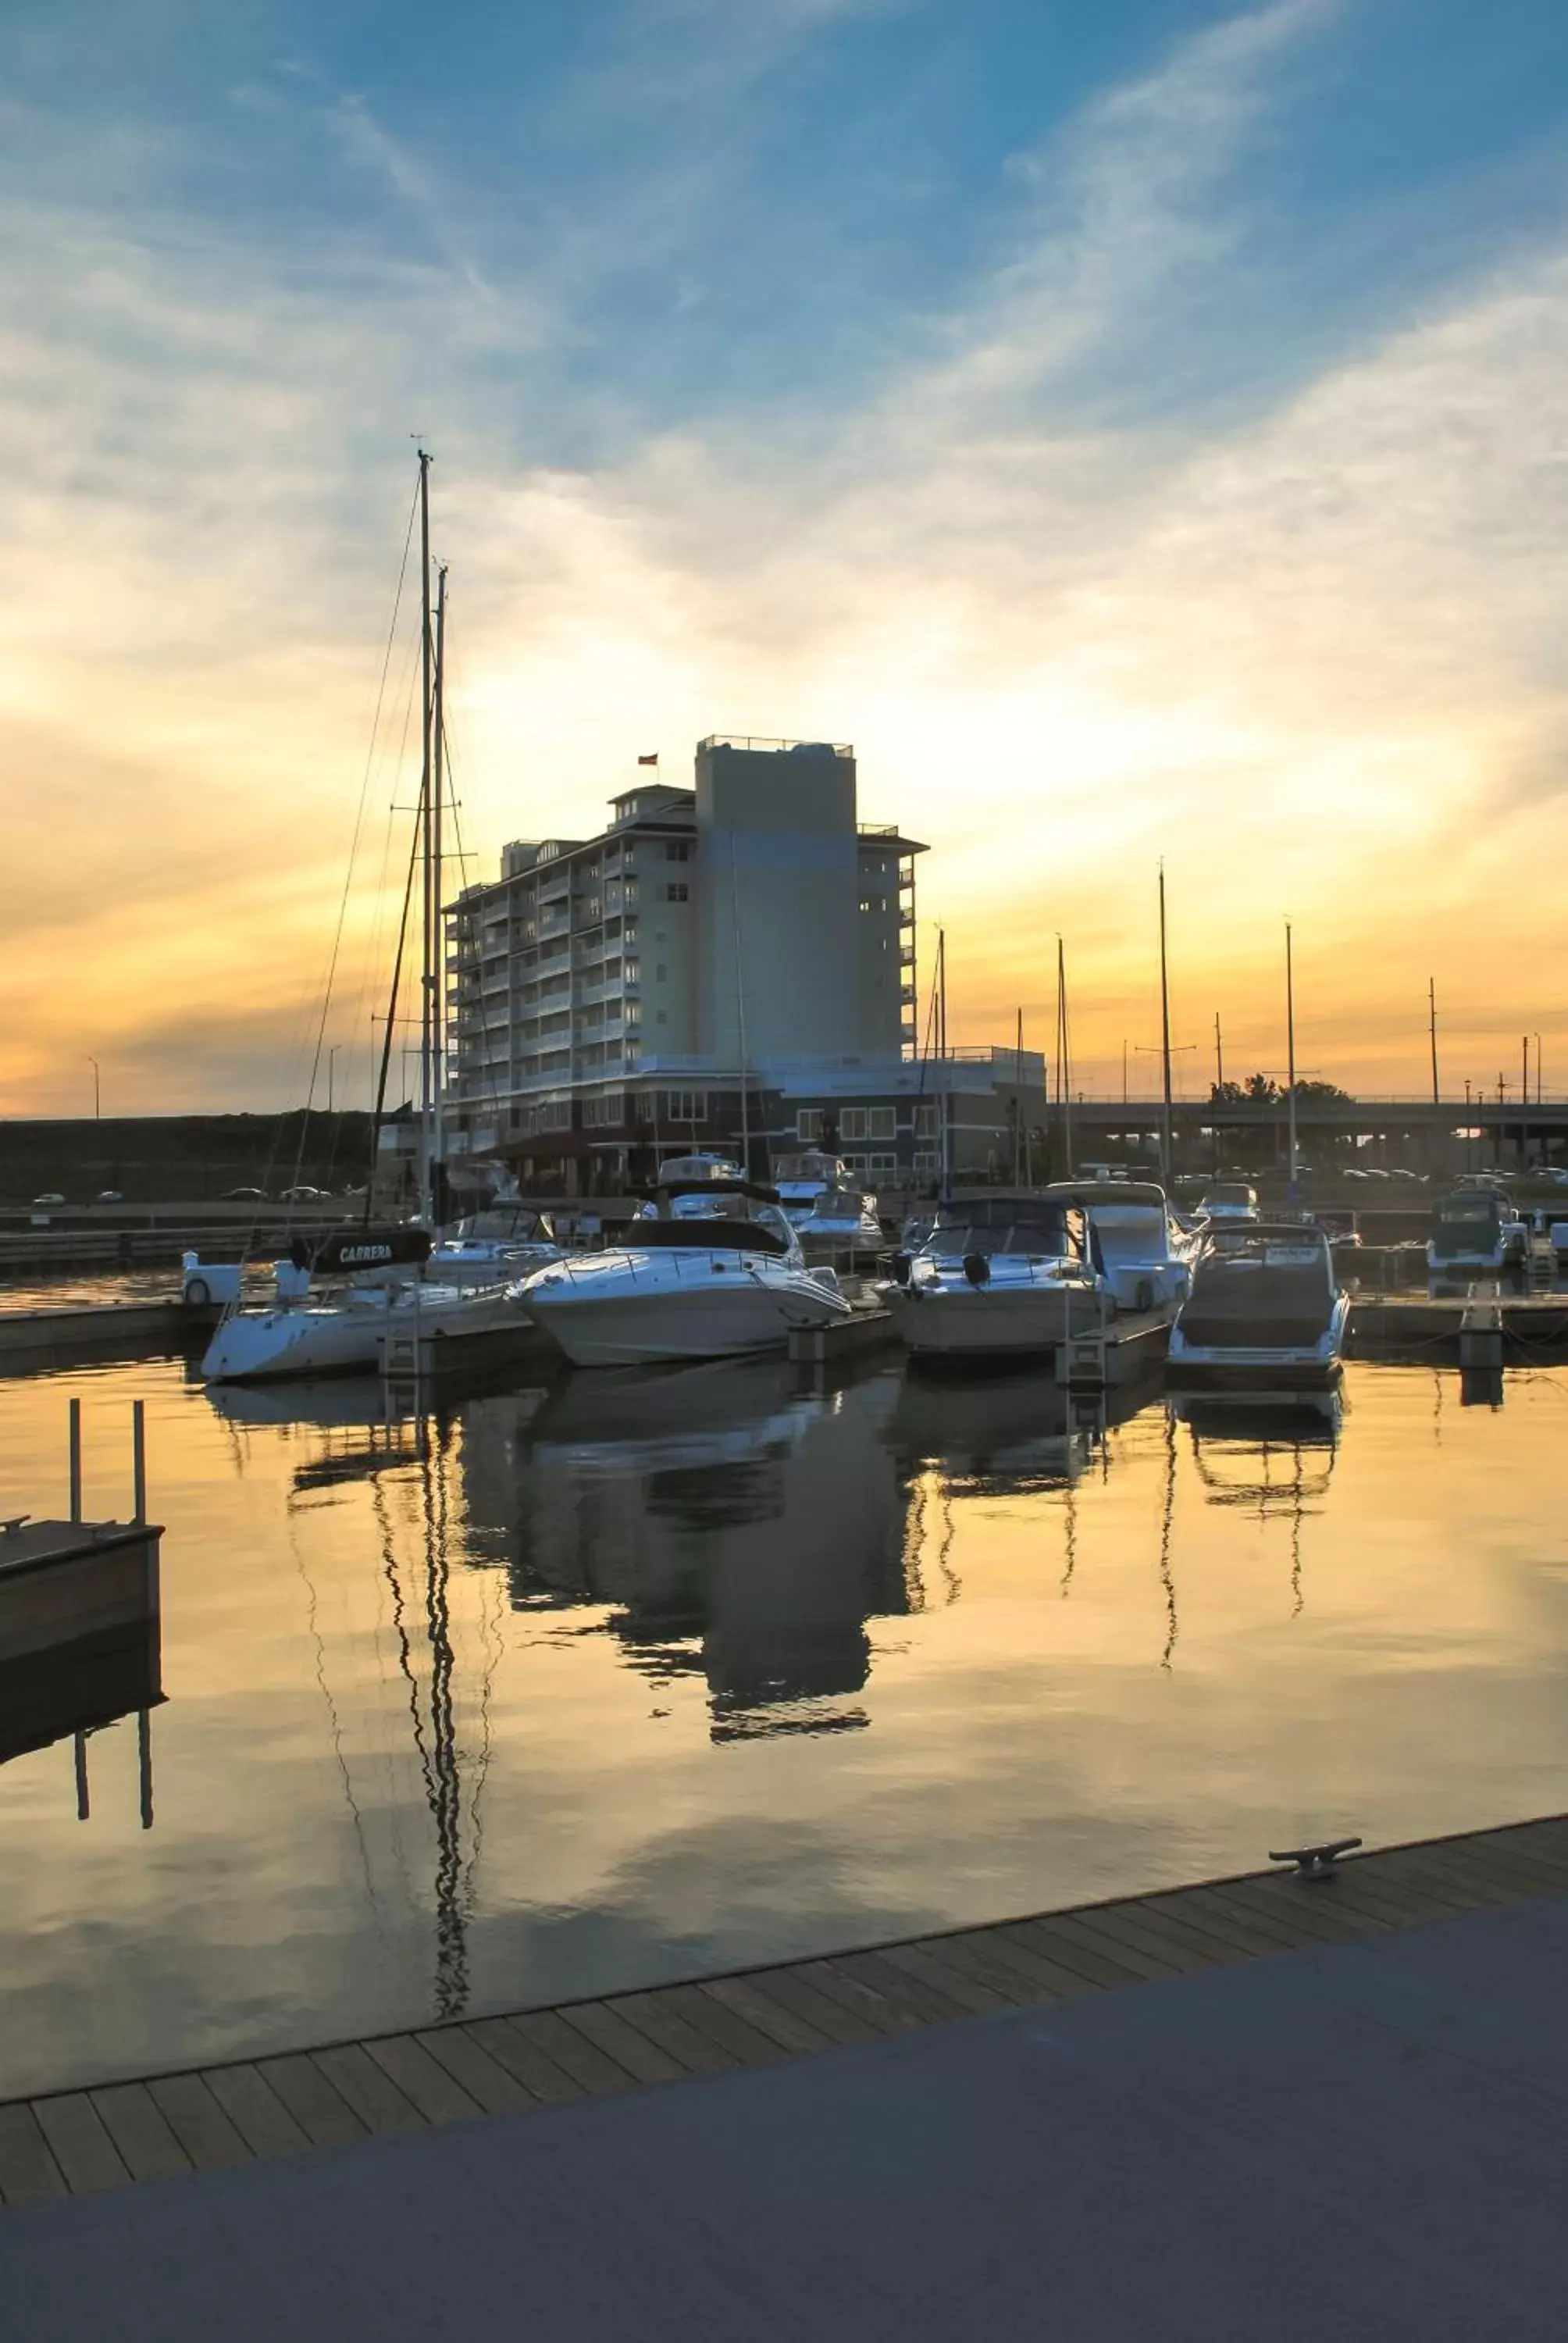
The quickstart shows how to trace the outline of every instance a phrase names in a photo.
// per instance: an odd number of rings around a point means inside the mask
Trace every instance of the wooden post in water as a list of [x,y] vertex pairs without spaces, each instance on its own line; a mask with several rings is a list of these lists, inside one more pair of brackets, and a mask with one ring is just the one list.
[[146,1439],[145,1402],[138,1398],[133,1403],[133,1522],[141,1525],[146,1519]]
[[74,1397],[69,1402],[68,1454],[69,1458],[69,1520],[78,1523],[82,1518],[83,1488],[82,1476],[82,1418],[80,1399]]

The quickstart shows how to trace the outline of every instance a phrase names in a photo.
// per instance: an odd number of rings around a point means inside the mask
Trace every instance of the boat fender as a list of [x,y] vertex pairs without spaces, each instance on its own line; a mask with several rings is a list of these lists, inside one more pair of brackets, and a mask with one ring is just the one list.
[[989,1283],[990,1274],[989,1260],[984,1253],[975,1252],[965,1256],[962,1262],[964,1275],[971,1286],[978,1288]]
[[891,1264],[892,1280],[899,1285],[907,1287],[910,1282],[912,1257],[909,1252],[901,1251],[894,1254]]
[[1139,1312],[1147,1312],[1153,1307],[1153,1293],[1151,1280],[1144,1278],[1138,1282],[1135,1293],[1135,1310]]
[[206,1279],[198,1275],[187,1277],[184,1289],[184,1299],[186,1304],[195,1307],[207,1307],[211,1301],[210,1288]]

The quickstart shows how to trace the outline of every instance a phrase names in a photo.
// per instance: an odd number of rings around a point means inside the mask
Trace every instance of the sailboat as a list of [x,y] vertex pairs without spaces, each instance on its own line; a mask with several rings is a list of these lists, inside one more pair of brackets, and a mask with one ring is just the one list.
[[[246,1308],[236,1295],[221,1320],[203,1361],[202,1373],[212,1383],[374,1371],[387,1340],[447,1342],[518,1328],[519,1313],[508,1291],[518,1277],[561,1255],[546,1230],[530,1227],[526,1244],[484,1243],[435,1249],[431,1230],[440,1145],[442,1057],[440,878],[443,756],[442,682],[445,651],[446,570],[441,569],[435,613],[430,596],[428,455],[420,449],[418,483],[422,574],[423,749],[418,823],[394,969],[371,1139],[372,1163],[363,1224],[333,1231],[318,1249],[299,1248],[276,1269],[276,1300],[270,1308]],[[394,1035],[405,936],[417,870],[422,894],[420,1216],[416,1222],[372,1228],[370,1202]]]

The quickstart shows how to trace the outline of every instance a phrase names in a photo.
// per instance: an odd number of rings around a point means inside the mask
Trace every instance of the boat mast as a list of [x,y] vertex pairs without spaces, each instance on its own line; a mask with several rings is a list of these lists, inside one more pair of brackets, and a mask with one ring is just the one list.
[[1059,1092],[1062,1107],[1062,1124],[1065,1178],[1070,1180],[1073,1175],[1068,998],[1066,988],[1064,940],[1058,934]]
[[422,870],[423,941],[421,983],[420,1079],[420,1117],[417,1161],[419,1212],[427,1222],[431,1216],[432,1011],[430,987],[433,873],[432,700],[434,652],[430,586],[428,478],[430,457],[423,448],[418,449],[421,561],[422,762],[419,809],[419,837]]
[[431,918],[427,980],[431,1031],[431,1132],[429,1181],[433,1205],[439,1188],[443,1193],[445,1051],[444,939],[442,900],[444,787],[444,679],[447,568],[443,563],[437,569],[432,729],[433,812],[431,828],[432,864],[430,889]]
[[1015,1059],[1015,1101],[1014,1122],[1013,1178],[1015,1188],[1020,1183],[1022,1177],[1023,1102],[1022,1063],[1023,1043],[1023,1011],[1020,1005],[1017,1011]]
[[1429,1026],[1432,1101],[1434,1108],[1440,1106],[1439,1069],[1434,978],[1429,978]]
[[941,1071],[939,1080],[940,1141],[939,1171],[940,1192],[945,1198],[950,1186],[950,1167],[949,1114],[950,1102],[947,1072],[947,1015],[945,928],[939,927],[937,950],[937,1053]]
[[1162,858],[1159,866],[1159,907],[1163,1094],[1163,1114],[1161,1138],[1161,1160],[1162,1180],[1168,1186],[1171,1174],[1172,1154],[1171,1076],[1167,947],[1165,878]]
[[1288,1089],[1288,1188],[1291,1198],[1294,1199],[1297,1182],[1297,1113],[1294,1037],[1292,933],[1291,921],[1286,920],[1285,926],[1287,996]]

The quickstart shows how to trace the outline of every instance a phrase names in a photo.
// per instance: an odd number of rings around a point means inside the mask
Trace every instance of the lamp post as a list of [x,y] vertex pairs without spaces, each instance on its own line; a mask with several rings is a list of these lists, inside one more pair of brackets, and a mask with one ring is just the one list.
[[101,1119],[101,1085],[99,1062],[95,1056],[88,1055],[88,1061],[94,1068],[95,1120]]

